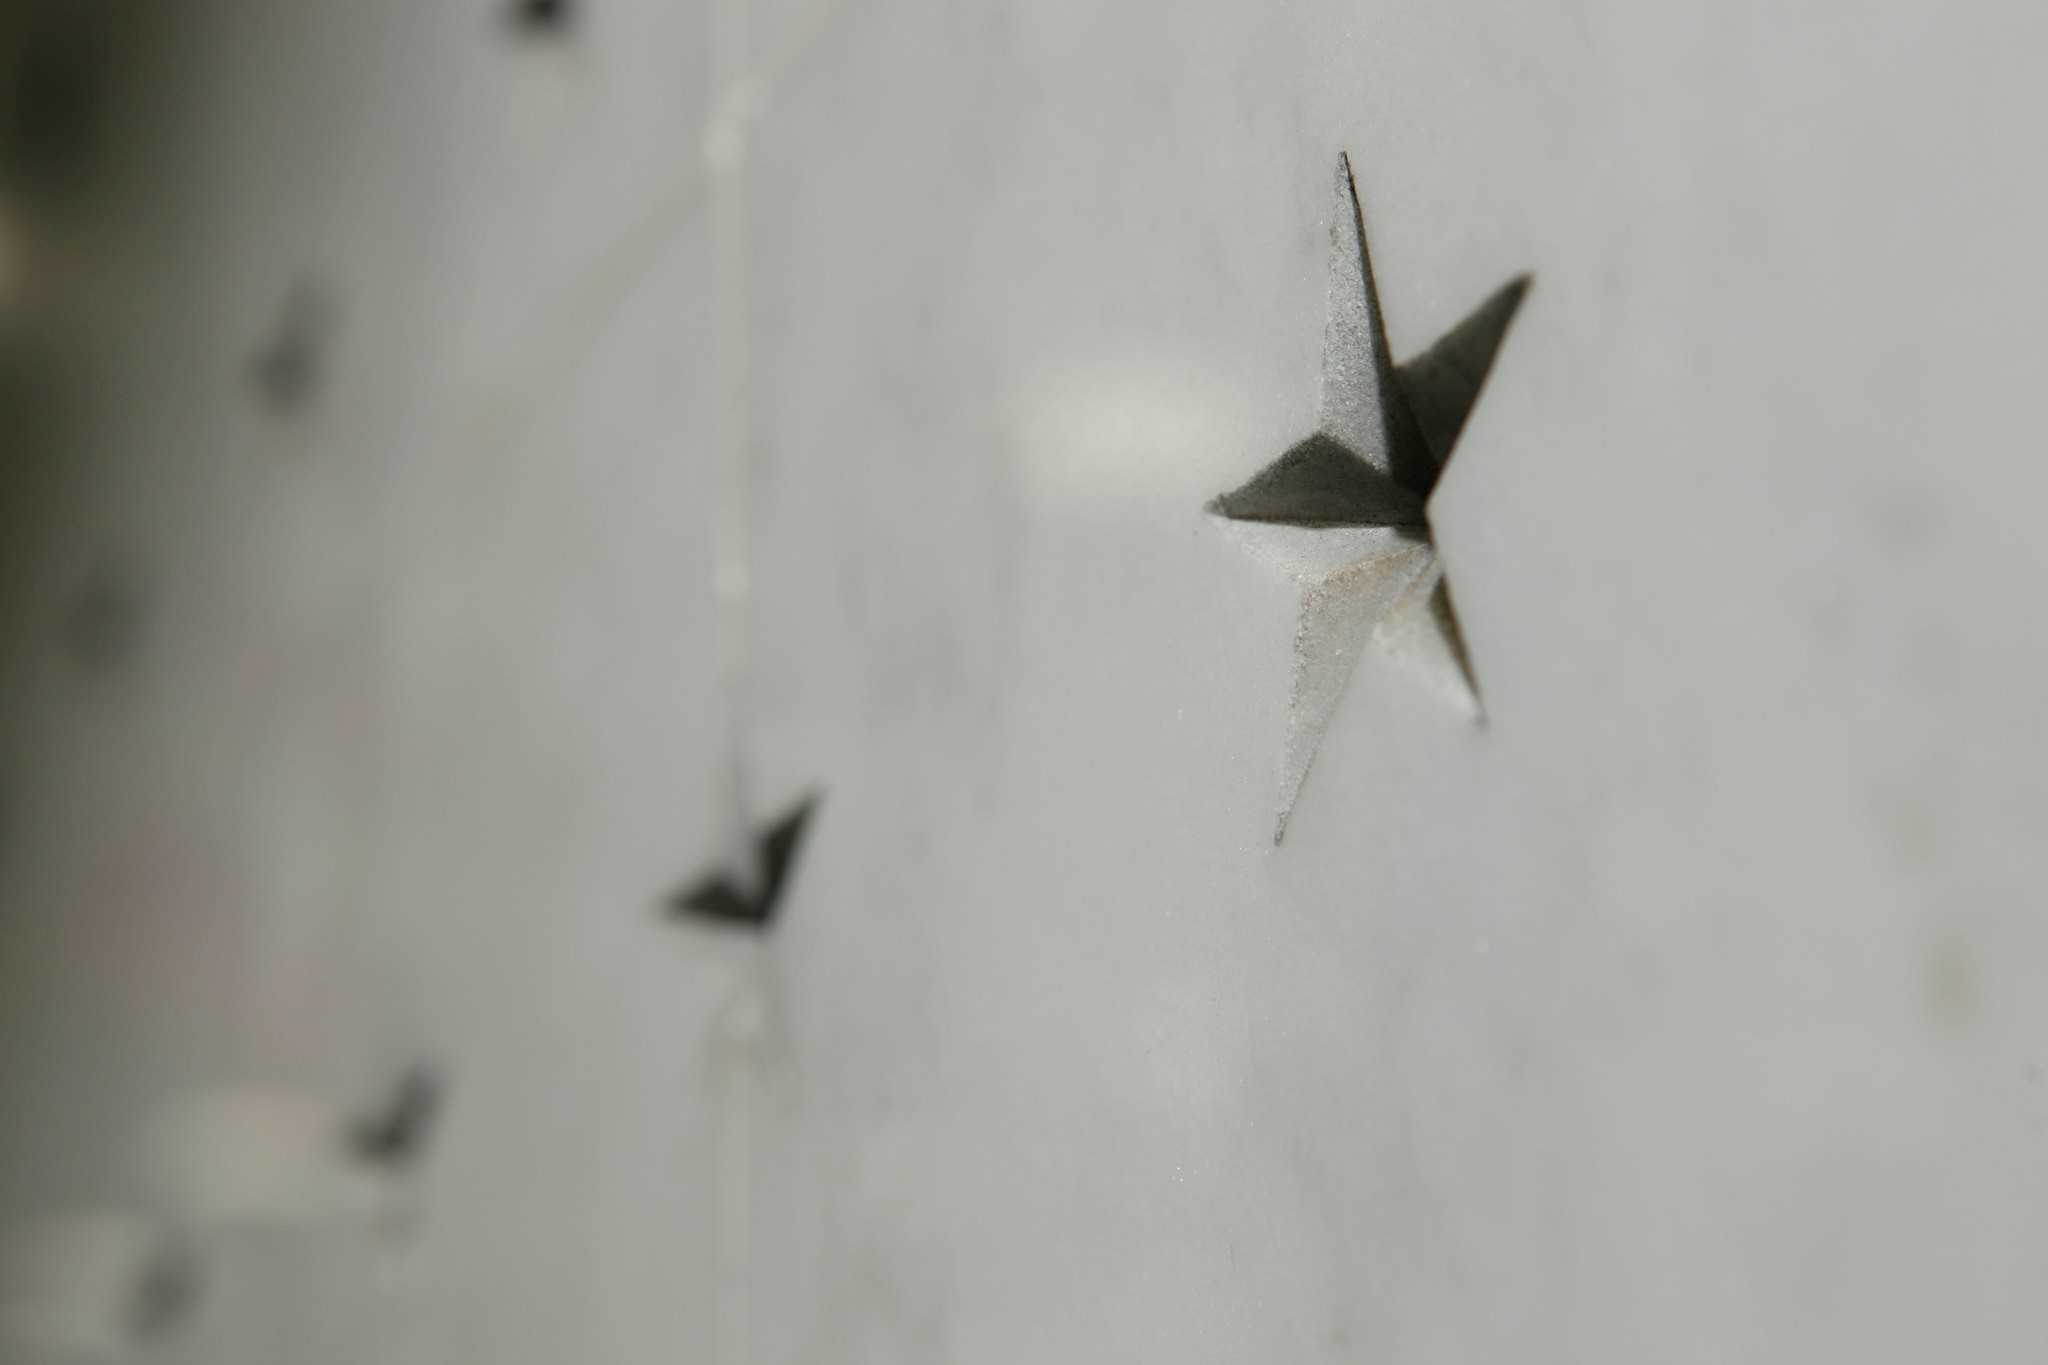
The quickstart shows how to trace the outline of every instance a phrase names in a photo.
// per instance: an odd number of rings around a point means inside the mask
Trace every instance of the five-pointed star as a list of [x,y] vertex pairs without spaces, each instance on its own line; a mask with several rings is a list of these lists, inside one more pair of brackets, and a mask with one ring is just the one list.
[[1236,489],[1214,498],[1208,510],[1229,520],[1272,525],[1267,546],[1291,560],[1303,593],[1274,840],[1279,843],[1319,743],[1368,634],[1429,677],[1477,717],[1478,700],[1429,529],[1427,504],[1529,283],[1526,274],[1505,284],[1430,349],[1397,368],[1390,357],[1348,155],[1340,155],[1335,174],[1319,427]]

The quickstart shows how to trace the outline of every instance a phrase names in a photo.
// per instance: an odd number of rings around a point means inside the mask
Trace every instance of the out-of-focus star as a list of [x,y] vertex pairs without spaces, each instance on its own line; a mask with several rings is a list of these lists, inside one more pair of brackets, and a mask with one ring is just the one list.
[[258,351],[252,362],[253,379],[263,401],[273,414],[284,415],[302,410],[317,396],[323,376],[324,355],[332,325],[332,308],[327,294],[313,283],[301,280],[287,295],[274,332]]
[[1220,517],[1269,527],[1258,548],[1281,556],[1298,577],[1302,598],[1274,839],[1279,843],[1331,716],[1369,635],[1477,718],[1479,700],[1430,531],[1426,507],[1530,282],[1525,274],[1504,285],[1427,351],[1396,368],[1386,339],[1349,156],[1340,155],[1335,172],[1319,426],[1242,485],[1213,499],[1208,509]]
[[510,11],[514,23],[528,32],[534,34],[559,32],[565,28],[571,17],[570,0],[515,0]]
[[804,797],[752,840],[753,868],[723,868],[713,870],[675,894],[667,901],[670,915],[766,931],[771,926],[785,890],[800,843],[819,799],[815,793]]
[[388,1103],[373,1114],[358,1121],[349,1131],[350,1150],[363,1162],[393,1170],[408,1165],[420,1156],[441,1104],[442,1086],[435,1072],[424,1066],[415,1066],[403,1073]]

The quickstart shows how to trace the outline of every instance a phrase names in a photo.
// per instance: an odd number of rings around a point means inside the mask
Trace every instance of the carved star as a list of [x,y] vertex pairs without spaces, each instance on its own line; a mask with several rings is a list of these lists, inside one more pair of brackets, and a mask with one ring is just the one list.
[[1301,608],[1274,838],[1279,843],[1324,733],[1368,636],[1433,682],[1441,693],[1478,719],[1479,701],[1429,527],[1428,503],[1530,281],[1523,274],[1500,288],[1432,347],[1397,368],[1390,357],[1349,158],[1340,154],[1335,173],[1319,420],[1315,433],[1291,447],[1239,487],[1212,500],[1207,510],[1226,519],[1270,528],[1254,547],[1284,559],[1301,585]]

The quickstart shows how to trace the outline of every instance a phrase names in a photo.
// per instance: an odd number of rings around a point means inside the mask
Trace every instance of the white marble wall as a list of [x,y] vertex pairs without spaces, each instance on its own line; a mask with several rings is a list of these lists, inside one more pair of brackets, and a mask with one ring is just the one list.
[[[2035,1285],[2048,1270],[2047,844],[2036,393],[2047,367],[2046,16],[2028,4],[1084,3],[1080,0],[584,0],[564,41],[514,41],[492,5],[218,3],[127,16],[96,174],[66,198],[8,204],[24,254],[7,325],[60,358],[7,493],[0,941],[5,1215],[49,1317],[91,1318],[90,1293],[50,1294],[50,1265],[127,1265],[138,1218],[198,1229],[211,1269],[192,1321],[134,1359],[828,1362],[2034,1360],[2048,1325]],[[1297,588],[1200,507],[1309,430],[1315,407],[1330,163],[1354,158],[1395,350],[1416,351],[1517,270],[1536,279],[1431,510],[1488,714],[1478,728],[1382,660],[1362,659],[1281,847],[1270,844]],[[662,924],[658,898],[733,844],[732,753],[751,814],[826,792],[780,925],[765,944]],[[416,1171],[380,1182],[305,1153],[421,1056],[447,1073],[447,1111]],[[299,279],[335,301],[323,385],[303,412],[266,413],[247,368]],[[110,665],[67,653],[62,623],[98,564],[135,585],[135,643]]]

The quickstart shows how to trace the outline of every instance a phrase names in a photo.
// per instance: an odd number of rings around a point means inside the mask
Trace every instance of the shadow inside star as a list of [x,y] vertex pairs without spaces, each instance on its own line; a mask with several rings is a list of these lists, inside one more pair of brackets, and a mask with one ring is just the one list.
[[1475,404],[1507,331],[1531,283],[1524,274],[1502,286],[1436,344],[1394,371],[1394,396],[1412,420],[1386,423],[1396,453],[1384,470],[1368,462],[1340,436],[1320,430],[1294,445],[1240,486],[1211,500],[1208,510],[1230,519],[1310,527],[1377,526],[1428,532],[1426,506]]

